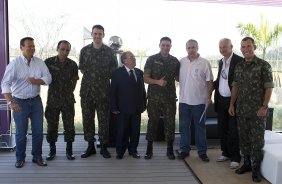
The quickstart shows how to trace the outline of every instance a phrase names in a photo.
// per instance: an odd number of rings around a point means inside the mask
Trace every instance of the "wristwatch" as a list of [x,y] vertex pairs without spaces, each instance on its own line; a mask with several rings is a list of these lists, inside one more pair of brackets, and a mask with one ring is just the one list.
[[13,102],[13,100],[9,101],[8,101],[7,105],[10,106]]
[[268,109],[268,105],[263,105],[261,106],[265,109]]

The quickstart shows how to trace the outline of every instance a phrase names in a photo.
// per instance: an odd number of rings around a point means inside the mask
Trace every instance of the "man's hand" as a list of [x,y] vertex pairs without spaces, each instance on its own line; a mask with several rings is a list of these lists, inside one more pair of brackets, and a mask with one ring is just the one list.
[[163,87],[166,86],[167,82],[168,81],[164,80],[165,76],[163,77],[159,80],[158,81],[158,85]]
[[260,107],[258,111],[257,112],[257,116],[262,117],[266,116],[267,112],[267,108],[263,107]]
[[234,105],[230,105],[228,111],[231,116],[235,116],[235,114]]
[[15,103],[11,103],[9,106],[11,109],[12,110],[16,112],[20,112],[21,111],[21,107],[17,104]]
[[33,77],[28,77],[27,80],[28,83],[31,84],[37,84],[37,79],[36,79]]

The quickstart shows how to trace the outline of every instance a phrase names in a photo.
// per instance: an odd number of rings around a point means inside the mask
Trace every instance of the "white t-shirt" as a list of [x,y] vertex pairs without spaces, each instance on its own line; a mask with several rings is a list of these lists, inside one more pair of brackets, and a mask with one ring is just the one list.
[[207,102],[208,90],[207,81],[209,81],[213,80],[213,75],[211,69],[210,63],[205,59],[201,57],[199,57],[195,60],[192,62],[187,58],[189,57],[185,57],[180,60],[180,71],[179,78],[180,90],[179,101],[180,103],[184,103],[189,105],[193,105],[206,104]]

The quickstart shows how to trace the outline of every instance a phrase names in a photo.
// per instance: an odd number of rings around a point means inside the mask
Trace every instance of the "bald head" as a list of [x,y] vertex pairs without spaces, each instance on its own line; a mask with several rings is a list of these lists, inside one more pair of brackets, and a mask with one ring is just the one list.
[[229,58],[231,55],[233,51],[232,52],[233,46],[231,40],[227,38],[224,38],[220,40],[219,43],[219,50],[223,57],[224,56],[225,58]]

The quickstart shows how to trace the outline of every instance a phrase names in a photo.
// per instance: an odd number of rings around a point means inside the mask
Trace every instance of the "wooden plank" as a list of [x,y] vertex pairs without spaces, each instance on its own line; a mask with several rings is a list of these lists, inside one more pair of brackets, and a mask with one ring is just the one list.
[[[66,184],[77,183],[84,184],[88,183],[117,184],[149,184],[195,184],[199,183],[182,160],[169,160],[166,156],[166,143],[162,142],[155,142],[153,150],[154,154],[152,160],[145,160],[144,157],[146,149],[146,145],[145,136],[141,136],[140,143],[138,150],[142,157],[139,159],[135,159],[131,157],[126,153],[121,161],[116,159],[115,148],[109,148],[109,150],[112,155],[112,159],[105,159],[99,154],[100,148],[97,149],[97,154],[85,159],[80,158],[80,154],[86,149],[87,145],[83,138],[83,135],[76,135],[76,139],[73,146],[76,159],[72,161],[67,160],[65,156],[65,144],[63,141],[63,136],[60,134],[57,146],[57,157],[52,161],[48,161],[48,167],[40,167],[30,161],[32,158],[30,154],[31,150],[31,137],[29,134],[28,138],[26,163],[24,167],[20,169],[14,168],[15,158],[15,152],[5,151],[0,152],[0,184],[21,183],[35,184],[42,183]],[[44,137],[43,152],[43,157],[45,158],[49,151],[49,146]],[[178,141],[176,141],[175,148],[178,148]]]

